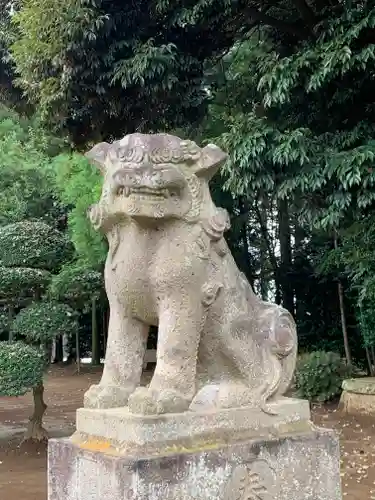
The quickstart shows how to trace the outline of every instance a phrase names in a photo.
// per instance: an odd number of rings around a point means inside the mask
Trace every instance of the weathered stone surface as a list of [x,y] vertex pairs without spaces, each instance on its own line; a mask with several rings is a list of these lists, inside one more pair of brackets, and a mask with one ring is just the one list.
[[360,378],[344,380],[342,386],[343,390],[340,401],[340,408],[345,412],[352,414],[362,414],[375,415],[375,378],[367,377],[365,378]]
[[308,401],[287,398],[283,398],[269,405],[269,409],[274,414],[265,414],[261,408],[240,407],[235,409],[222,410],[211,412],[185,412],[177,414],[170,414],[150,416],[133,415],[128,408],[102,409],[78,409],[77,414],[77,431],[73,439],[78,443],[96,441],[109,443],[119,451],[131,453],[155,450],[159,453],[174,446],[196,446],[201,442],[226,442],[240,438],[256,438],[282,435],[291,433],[291,429],[309,430],[311,426],[310,417],[310,409]]
[[49,500],[174,500],[341,500],[338,441],[332,431],[315,430],[300,434],[296,433],[288,437],[241,441],[228,446],[214,445],[157,456],[130,457],[116,453],[113,449],[94,450],[76,445],[70,440],[51,440],[49,444]]
[[[110,316],[105,368],[99,385],[91,387],[85,396],[85,408],[110,408],[128,405],[131,412],[137,414],[159,414],[220,409],[259,404],[265,408],[268,400],[282,396],[290,384],[295,366],[297,347],[295,324],[290,314],[279,306],[264,302],[256,297],[249,283],[237,267],[224,238],[224,233],[229,227],[229,218],[226,211],[215,206],[210,195],[208,183],[226,158],[226,154],[213,144],[200,149],[195,143],[167,134],[144,135],[136,133],[110,144],[102,143],[94,147],[87,155],[102,171],[104,178],[101,200],[90,211],[94,226],[107,234],[109,249],[105,270],[105,284],[110,307]],[[156,370],[149,387],[139,387],[149,325],[157,325],[159,329]]]
[[371,377],[365,377],[362,378],[347,379],[343,381],[342,386],[343,390],[349,392],[357,394],[362,394],[375,395],[375,378]]
[[375,395],[367,394],[363,394],[351,392],[343,391],[341,396],[340,403],[340,409],[345,412],[351,414],[360,414],[375,415]]

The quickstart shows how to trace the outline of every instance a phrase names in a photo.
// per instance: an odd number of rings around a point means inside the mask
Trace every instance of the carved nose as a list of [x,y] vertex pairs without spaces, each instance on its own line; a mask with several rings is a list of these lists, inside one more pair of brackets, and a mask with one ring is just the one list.
[[137,168],[137,170],[143,173],[148,173],[152,174],[154,169],[152,163],[148,162],[145,162]]
[[146,187],[153,188],[160,180],[160,174],[154,170],[152,163],[146,163],[139,166],[136,170],[136,175],[140,183],[141,184]]

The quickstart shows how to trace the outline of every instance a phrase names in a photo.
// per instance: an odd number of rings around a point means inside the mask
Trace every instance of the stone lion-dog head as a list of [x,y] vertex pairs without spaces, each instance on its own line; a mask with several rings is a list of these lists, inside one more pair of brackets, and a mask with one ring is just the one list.
[[201,148],[194,142],[181,139],[170,134],[156,134],[146,135],[135,132],[111,144],[104,142],[93,147],[86,155],[90,161],[99,167],[104,177],[101,201],[91,208],[89,213],[93,226],[106,232],[122,219],[133,219],[142,224],[157,224],[166,220],[176,219],[191,222],[212,218],[217,212],[210,195],[208,183],[228,156],[217,146],[210,144]]

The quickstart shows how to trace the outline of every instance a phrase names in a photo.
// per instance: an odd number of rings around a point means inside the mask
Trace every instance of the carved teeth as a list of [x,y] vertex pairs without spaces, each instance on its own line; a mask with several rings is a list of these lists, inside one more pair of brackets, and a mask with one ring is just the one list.
[[130,188],[128,187],[120,187],[118,190],[118,194],[119,196],[123,196],[128,197],[130,194]]
[[[138,196],[142,196],[144,198],[150,197],[151,198],[158,198],[162,197],[167,198],[170,196],[169,190],[167,188],[159,189],[155,189],[149,188],[145,186],[144,187],[142,186],[143,187],[133,188],[131,189],[127,188],[125,189],[129,189],[129,192]],[[127,194],[124,195],[128,196]]]

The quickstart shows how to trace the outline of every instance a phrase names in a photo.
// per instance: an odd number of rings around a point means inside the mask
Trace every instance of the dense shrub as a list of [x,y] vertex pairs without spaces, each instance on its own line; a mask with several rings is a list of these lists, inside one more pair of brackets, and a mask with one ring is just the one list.
[[15,267],[11,268],[0,266],[0,296],[4,299],[17,302],[22,298],[31,297],[35,296],[35,293],[44,291],[49,284],[51,276],[49,272],[44,270],[24,267]]
[[73,248],[70,243],[64,235],[50,226],[41,222],[36,222],[25,221],[7,225],[0,228],[0,265],[7,267],[22,267],[39,268],[52,270],[71,257]]
[[101,294],[104,289],[104,282],[102,273],[96,271],[84,263],[77,263],[64,265],[59,274],[53,277],[49,289],[49,297],[53,300],[66,303],[74,307],[79,307],[86,311],[89,309],[92,299],[99,300]]
[[342,382],[346,378],[350,376],[350,371],[344,360],[338,354],[333,352],[317,351],[305,354],[300,357],[297,363],[295,378],[296,387],[298,396],[309,400],[323,402],[328,401],[340,395]]
[[62,334],[75,335],[77,331],[78,325],[75,313],[68,305],[51,302],[35,303],[21,311],[16,317],[12,324],[12,333],[16,336],[24,336],[28,341],[36,343],[45,343],[53,339]]
[[43,378],[43,373],[46,367],[46,362],[43,350],[33,346],[20,342],[11,343],[5,342],[0,342],[0,396],[19,396],[24,394],[34,387],[41,383]]

